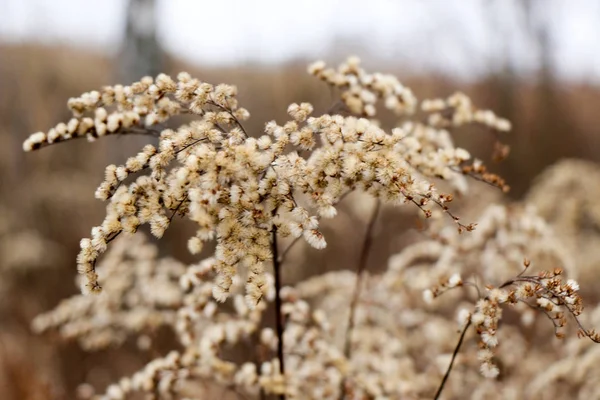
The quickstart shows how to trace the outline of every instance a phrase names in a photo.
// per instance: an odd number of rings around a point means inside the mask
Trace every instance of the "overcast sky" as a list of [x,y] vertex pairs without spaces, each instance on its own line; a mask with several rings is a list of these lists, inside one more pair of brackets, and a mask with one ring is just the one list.
[[[431,69],[463,77],[477,75],[506,62],[525,73],[535,71],[539,64],[539,48],[528,32],[525,16],[519,3],[526,0],[231,0],[208,1],[199,0],[157,0],[157,28],[159,37],[166,49],[180,57],[199,63],[230,64],[245,62],[278,62],[300,57],[305,59],[324,58],[350,52],[366,57],[371,54],[393,63],[403,63],[413,69]],[[117,51],[123,33],[126,0],[0,0],[0,41],[16,42],[29,41],[95,46],[104,51]],[[548,25],[552,48],[552,59],[556,69],[565,78],[600,81],[600,0],[533,0],[538,10],[534,13],[535,23]]]

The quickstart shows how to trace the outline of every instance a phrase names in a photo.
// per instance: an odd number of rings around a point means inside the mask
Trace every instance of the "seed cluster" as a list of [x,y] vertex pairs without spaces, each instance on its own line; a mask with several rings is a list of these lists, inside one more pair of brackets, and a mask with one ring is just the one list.
[[[101,286],[95,268],[97,260],[114,238],[123,232],[135,233],[141,224],[149,224],[153,235],[160,239],[176,215],[188,218],[197,224],[197,232],[188,245],[191,253],[199,253],[207,241],[216,240],[214,297],[221,302],[228,298],[233,279],[245,270],[247,304],[253,308],[265,295],[265,266],[272,258],[272,235],[302,237],[315,249],[326,247],[325,237],[319,230],[319,218],[334,218],[338,202],[351,191],[360,190],[391,203],[413,203],[429,218],[434,207],[444,211],[456,221],[460,230],[473,230],[474,224],[463,225],[449,210],[450,194],[438,193],[433,179],[447,180],[456,191],[467,191],[460,167],[472,157],[466,150],[454,146],[447,131],[419,123],[406,123],[387,132],[375,120],[359,117],[375,115],[375,105],[380,98],[397,113],[409,115],[415,111],[416,98],[392,76],[366,73],[353,57],[335,71],[320,64],[309,67],[310,72],[342,89],[342,100],[353,110],[360,101],[362,111],[354,110],[355,116],[329,115],[311,116],[314,110],[309,103],[293,104],[287,107],[291,120],[281,125],[274,121],[267,122],[263,134],[252,138],[241,123],[249,117],[248,111],[238,106],[236,87],[221,84],[214,86],[181,73],[175,80],[163,74],[154,79],[147,77],[128,86],[118,85],[87,93],[68,102],[74,118],[47,133],[35,133],[23,144],[26,151],[61,141],[86,136],[91,139],[107,134],[128,134],[133,130],[159,136],[159,147],[148,145],[120,166],[111,165],[106,168],[105,178],[96,191],[96,198],[108,201],[106,217],[102,224],[92,229],[91,238],[82,240],[77,269],[84,277],[82,287],[85,292],[100,292]],[[185,114],[196,116],[195,120],[176,129],[157,130],[157,126],[172,117]]]
[[[419,100],[393,76],[366,72],[353,57],[335,69],[317,61],[308,71],[340,93],[340,104],[321,114],[310,103],[290,104],[288,122],[267,121],[263,132],[248,132],[243,125],[250,113],[239,105],[235,86],[212,85],[182,73],[175,79],[163,74],[125,86],[115,85],[68,100],[74,118],[47,131],[32,134],[22,146],[28,151],[83,136],[91,140],[110,134],[144,134],[158,137],[158,146],[147,145],[121,165],[109,165],[95,197],[108,203],[105,220],[81,241],[77,261],[83,293],[63,302],[55,310],[37,317],[32,326],[38,331],[56,330],[65,338],[78,340],[86,349],[102,349],[138,334],[140,348],[152,347],[149,334],[160,326],[173,330],[180,348],[153,360],[137,372],[107,387],[98,400],[122,400],[142,393],[154,398],[209,398],[205,383],[215,384],[247,399],[274,395],[291,399],[357,399],[430,398],[438,379],[455,360],[456,324],[463,331],[457,348],[475,332],[479,351],[466,351],[460,362],[476,368],[461,368],[462,382],[473,382],[479,372],[488,378],[505,377],[498,359],[515,372],[531,369],[521,354],[526,343],[523,335],[502,315],[508,307],[518,313],[527,327],[538,322],[533,309],[551,320],[557,337],[561,337],[568,317],[573,317],[581,335],[598,343],[600,336],[581,323],[582,302],[571,257],[560,239],[530,205],[489,206],[474,223],[463,224],[449,207],[455,197],[468,197],[467,176],[508,190],[506,183],[465,150],[455,146],[449,130],[473,122],[498,133],[510,130],[510,123],[491,112],[478,109],[461,92],[446,99]],[[354,191],[366,193],[382,203],[414,206],[431,224],[421,232],[426,239],[410,244],[389,260],[388,268],[378,275],[341,271],[322,274],[281,288],[278,238],[289,238],[292,247],[300,239],[317,250],[327,247],[320,220],[337,216],[341,200]],[[155,237],[161,238],[176,216],[193,221],[197,233],[187,242],[191,254],[200,255],[209,241],[215,241],[215,254],[189,266],[159,255],[137,230],[146,223]],[[404,120],[390,129],[375,119],[380,104]],[[473,398],[483,398],[498,391],[496,383],[482,383]],[[174,129],[164,129],[164,123],[181,114],[194,119]],[[547,272],[532,273],[528,259],[535,259]],[[272,303],[276,311],[276,330],[267,317]],[[548,266],[562,265],[570,272],[566,281],[562,270]],[[442,180],[449,193],[442,193],[436,185]],[[232,360],[231,349],[239,349],[240,359]],[[415,115],[419,108],[426,116],[422,122]],[[502,158],[508,149],[496,146]],[[512,347],[498,351],[505,341]],[[456,224],[448,227],[446,216]],[[448,301],[436,301],[442,294]]]

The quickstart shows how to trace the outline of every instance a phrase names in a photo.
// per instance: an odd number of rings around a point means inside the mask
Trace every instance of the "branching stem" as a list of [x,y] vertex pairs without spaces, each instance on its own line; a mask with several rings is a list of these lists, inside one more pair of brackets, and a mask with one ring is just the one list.
[[450,363],[442,380],[434,397],[434,400],[438,400],[443,390],[453,367],[454,362],[462,345],[465,336],[467,331],[471,324],[470,318],[465,325],[463,329],[458,342],[454,350]]
[[[366,231],[363,244],[360,255],[355,285],[351,302],[347,327],[344,343],[344,354],[347,359],[350,359],[352,348],[352,335],[355,325],[355,314],[360,298],[361,289],[364,273],[366,269],[369,255],[373,240],[373,231],[381,206],[380,200],[377,200],[371,215]],[[341,383],[340,398],[344,398],[344,388],[346,380],[345,378]]]
[[[282,311],[282,304],[280,292],[282,287],[281,280],[281,264],[278,256],[277,235],[277,231],[276,227],[273,227],[271,244],[272,248],[273,263],[275,286],[275,306],[276,332],[278,340],[277,355],[279,361],[280,373],[285,378],[284,349],[283,337],[284,329],[284,323]],[[280,400],[285,400],[285,394],[279,396]]]

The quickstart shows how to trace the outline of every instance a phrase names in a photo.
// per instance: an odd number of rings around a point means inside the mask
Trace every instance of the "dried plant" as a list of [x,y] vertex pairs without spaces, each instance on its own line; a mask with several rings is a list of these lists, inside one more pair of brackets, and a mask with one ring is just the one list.
[[38,316],[33,322],[34,331],[41,332],[57,329],[65,339],[77,338],[82,347],[88,350],[95,350],[116,344],[121,344],[131,333],[146,334],[164,325],[174,326],[177,309],[182,306],[183,296],[179,288],[179,278],[186,270],[184,265],[170,258],[157,260],[157,247],[145,242],[143,235],[130,236],[127,241],[117,242],[99,265],[99,273],[110,289],[96,296],[75,296],[62,302],[52,311]]
[[[571,273],[576,273],[579,280],[587,282],[594,282],[598,277],[597,273],[600,262],[600,206],[595,200],[600,194],[600,187],[595,183],[600,181],[600,167],[590,162],[581,160],[563,160],[548,168],[538,177],[527,194],[525,201],[535,207],[539,215],[543,217],[560,234],[563,247],[567,248],[572,256],[572,265],[567,269]],[[582,291],[597,300],[595,288],[591,287],[582,287]]]
[[[281,398],[422,398],[441,394],[470,326],[479,337],[478,366],[484,377],[496,378],[501,372],[495,360],[504,308],[518,311],[531,324],[531,308],[549,317],[559,337],[569,315],[573,317],[581,335],[598,342],[599,336],[580,322],[582,303],[575,280],[562,280],[562,268],[544,268],[537,274],[529,273],[529,258],[544,267],[553,262],[568,269],[570,259],[546,223],[527,207],[490,207],[481,217],[479,224],[462,222],[448,207],[455,197],[469,196],[467,176],[508,191],[506,183],[465,150],[454,146],[449,130],[471,123],[482,125],[498,135],[510,129],[510,123],[490,111],[477,109],[465,94],[420,101],[392,75],[366,72],[355,57],[333,69],[318,61],[308,71],[339,93],[340,101],[317,115],[310,103],[293,104],[286,108],[291,119],[285,123],[267,122],[263,134],[252,134],[243,127],[250,113],[238,105],[236,87],[222,84],[214,86],[180,72],[175,80],[164,74],[125,86],[108,87],[68,100],[74,118],[47,131],[33,134],[22,145],[26,151],[81,137],[93,141],[107,135],[143,134],[158,137],[158,146],[147,145],[122,165],[109,165],[95,196],[107,202],[106,218],[82,243],[77,261],[83,293],[33,321],[38,331],[55,329],[92,350],[121,342],[130,334],[144,335],[159,326],[172,327],[182,348],[155,359],[134,375],[108,387],[101,399],[123,399],[138,391],[155,398],[204,398],[214,384],[236,393],[240,398],[274,396]],[[327,246],[319,220],[335,217],[343,197],[354,191],[366,192],[377,200],[366,232],[357,272],[338,272],[320,275],[295,285],[283,287],[281,272],[288,250],[302,239],[318,250]],[[423,232],[429,239],[406,247],[380,276],[369,276],[366,266],[381,203],[413,205],[432,224]],[[159,239],[177,216],[192,220],[197,231],[187,244],[192,254],[201,254],[207,242],[217,243],[212,257],[186,267],[171,259],[158,259],[155,247],[132,235],[145,223]],[[450,301],[437,306],[424,303],[443,294],[462,304],[459,316],[460,339],[450,357],[439,359],[451,346],[456,325]],[[399,116],[399,126],[385,128],[375,119],[380,106]],[[178,116],[193,119],[175,129],[168,128]],[[504,158],[509,150],[498,143],[495,158]],[[275,311],[274,324],[265,319],[271,302]],[[243,348],[241,360],[231,353]],[[446,216],[456,225],[448,230]],[[111,244],[122,233],[127,237]],[[475,288],[470,292],[449,289]]]

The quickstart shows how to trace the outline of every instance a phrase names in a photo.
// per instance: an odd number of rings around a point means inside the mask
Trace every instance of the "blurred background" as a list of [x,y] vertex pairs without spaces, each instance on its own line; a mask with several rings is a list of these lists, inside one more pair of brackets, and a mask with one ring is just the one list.
[[[521,199],[538,173],[561,158],[600,159],[599,113],[600,109],[600,0],[463,0],[459,1],[359,0],[254,1],[130,0],[0,0],[0,399],[75,399],[79,382],[89,381],[101,387],[147,362],[151,356],[139,353],[134,345],[88,354],[73,344],[31,334],[29,324],[32,318],[78,290],[74,284],[75,262],[79,239],[103,219],[104,205],[92,196],[107,163],[120,163],[145,143],[144,138],[110,137],[91,145],[82,140],[25,154],[20,143],[30,134],[69,118],[66,99],[107,84],[129,83],[144,75],[186,70],[203,81],[238,85],[241,103],[253,115],[247,127],[259,133],[267,120],[284,121],[287,104],[307,100],[323,111],[332,102],[328,88],[305,73],[307,63],[320,58],[332,65],[351,55],[359,55],[367,69],[396,74],[419,98],[448,96],[458,89],[467,93],[479,107],[490,109],[513,122],[513,131],[502,140],[511,146],[511,156],[501,164],[491,167],[509,181],[512,199]],[[192,261],[185,248],[190,226],[170,229],[162,243],[162,250],[186,261]],[[476,130],[458,134],[457,143],[480,155],[491,154],[493,139]],[[397,230],[409,225],[398,213],[391,228]],[[388,255],[397,244],[382,243]],[[328,259],[321,257],[317,261],[329,268]]]

